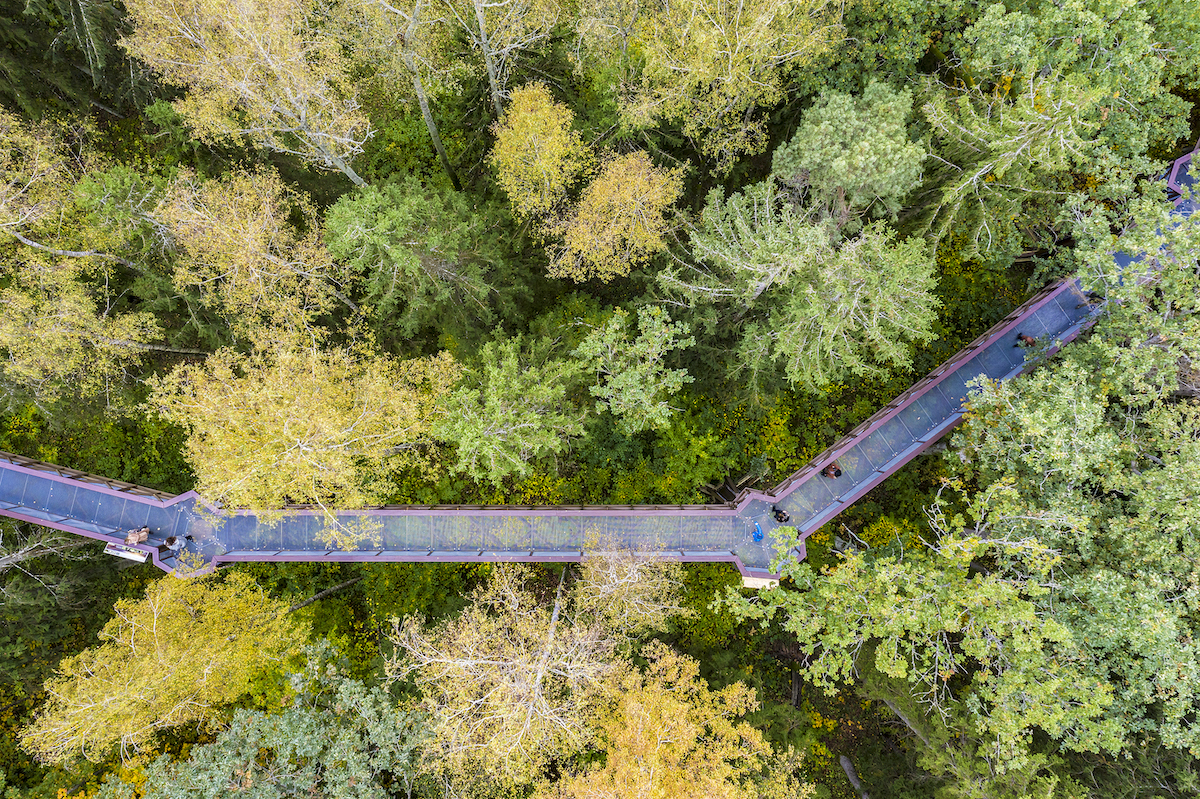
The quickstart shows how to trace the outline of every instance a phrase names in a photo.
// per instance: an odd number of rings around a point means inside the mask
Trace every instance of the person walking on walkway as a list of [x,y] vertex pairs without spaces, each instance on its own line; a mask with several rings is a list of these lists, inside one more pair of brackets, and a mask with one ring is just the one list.
[[1021,333],[1017,333],[1017,343],[1013,345],[1015,347],[1028,347],[1036,345],[1037,341],[1034,337]]
[[824,468],[821,473],[824,476],[831,479],[838,478],[842,475],[842,471],[837,461],[835,460]]
[[790,514],[783,510],[773,505],[772,510],[773,516],[777,523],[782,524],[787,524],[790,520]]

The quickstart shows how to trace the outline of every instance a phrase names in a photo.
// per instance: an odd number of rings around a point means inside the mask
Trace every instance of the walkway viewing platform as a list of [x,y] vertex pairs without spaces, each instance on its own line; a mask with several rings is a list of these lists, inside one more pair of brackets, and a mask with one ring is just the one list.
[[[625,548],[685,561],[732,561],[746,578],[771,578],[773,505],[787,512],[802,538],[798,554],[805,556],[803,540],[959,424],[971,382],[981,378],[1005,380],[1033,367],[1038,353],[1074,339],[1099,310],[1073,278],[1050,285],[772,490],[745,490],[728,504],[684,506],[395,506],[326,514],[321,510],[289,508],[261,519],[251,510],[220,511],[193,492],[177,496],[0,452],[0,514],[106,542],[119,550],[127,532],[146,526],[152,531],[146,543],[123,548],[125,556],[148,557],[163,570],[174,570],[177,557],[163,546],[167,536],[192,537],[186,548],[196,563],[212,567],[239,561],[575,561],[591,550]],[[1180,200],[1173,213],[1189,218],[1195,209],[1193,201]],[[363,542],[341,549],[330,542],[348,533]],[[833,480],[820,471],[836,460],[844,474]],[[1038,339],[1038,346],[1017,346],[1018,333]],[[1127,266],[1130,257],[1117,253],[1116,262]]]

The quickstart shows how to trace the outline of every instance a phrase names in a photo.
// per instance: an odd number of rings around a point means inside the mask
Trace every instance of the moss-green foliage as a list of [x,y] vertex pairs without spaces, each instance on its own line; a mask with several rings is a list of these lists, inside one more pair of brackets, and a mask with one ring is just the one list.
[[[393,175],[410,175],[418,178],[423,182],[442,182],[446,180],[420,113],[414,108],[412,112],[390,116],[379,125],[374,136],[366,143],[364,154],[360,157],[363,177],[371,183],[382,181]],[[455,159],[462,149],[462,133],[456,128],[440,128],[441,136],[450,156]]]
[[69,416],[61,415],[51,422],[33,406],[27,405],[0,417],[0,450],[177,494],[191,489],[194,481],[190,468],[182,455],[183,431],[155,417],[140,416],[122,417],[107,415],[98,409],[83,408]]
[[[394,563],[390,564],[302,563],[244,563],[235,567],[251,575],[274,596],[284,597],[296,604],[347,581],[359,578],[357,582],[297,611],[311,626],[313,640],[328,639],[348,664],[350,674],[357,679],[371,680],[381,672],[382,658],[388,651],[383,650],[391,618],[419,614],[431,620],[439,619],[462,608],[471,589],[485,577],[490,569],[488,564],[466,564]],[[261,705],[269,705],[269,697],[263,695]]]

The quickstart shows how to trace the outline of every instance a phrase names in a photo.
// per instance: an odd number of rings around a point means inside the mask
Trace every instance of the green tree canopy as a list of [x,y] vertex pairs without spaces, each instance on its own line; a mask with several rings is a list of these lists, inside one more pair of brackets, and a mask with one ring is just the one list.
[[907,124],[912,108],[912,94],[908,91],[896,92],[883,83],[872,82],[860,97],[834,92],[825,93],[804,114],[794,138],[774,151],[772,173],[790,188],[802,195],[808,192],[810,205],[818,206],[840,228],[851,222],[853,215],[874,211],[877,216],[895,217],[900,208],[900,200],[919,183],[924,152],[921,147],[908,139]]
[[[812,211],[788,203],[772,178],[725,199],[718,189],[711,193],[698,225],[692,230],[691,247],[699,265],[691,270],[675,269],[659,276],[664,288],[687,296],[692,303],[722,302],[735,323],[743,320],[740,364],[751,374],[781,370],[791,383],[817,390],[845,375],[878,372],[881,364],[907,365],[912,342],[929,340],[937,302],[933,295],[933,262],[925,242],[915,239],[901,240],[881,221],[870,223],[856,237],[838,244],[830,227],[812,219]],[[755,313],[747,316],[747,304]]]
[[[420,770],[426,720],[421,714],[400,708],[395,698],[381,687],[369,687],[342,674],[331,658],[327,642],[309,649],[306,672],[292,675],[287,706],[275,712],[239,709],[217,735],[215,741],[191,747],[185,758],[173,762],[169,755],[160,755],[144,768],[141,796],[145,799],[178,799],[246,792],[265,799],[282,799],[300,794],[365,799],[411,792]],[[133,786],[111,778],[100,792],[103,799],[130,799]]]
[[422,186],[414,177],[401,182],[368,187],[340,199],[326,214],[326,243],[332,255],[354,270],[363,286],[363,302],[370,308],[375,328],[387,339],[407,339],[426,329],[479,330],[493,321],[491,294],[512,294],[513,285],[494,286],[500,275],[515,283],[505,266],[510,256],[502,242],[506,232],[503,216],[491,205],[476,206],[462,193]]
[[631,337],[631,320],[628,312],[618,308],[604,325],[590,332],[573,354],[594,368],[597,374],[597,384],[591,387],[591,393],[598,399],[597,411],[608,410],[620,419],[619,426],[627,434],[664,426],[672,413],[668,398],[679,391],[691,378],[684,369],[667,369],[663,361],[670,352],[690,347],[695,341],[684,324],[672,321],[660,307],[652,306],[638,310],[636,339]]
[[439,438],[455,445],[458,458],[453,468],[476,479],[498,483],[509,475],[525,475],[533,458],[563,451],[567,438],[583,433],[582,421],[585,415],[568,397],[580,379],[584,367],[570,359],[555,359],[538,347],[536,341],[514,338],[489,342],[483,348],[476,363],[468,367],[460,384],[447,399],[436,420],[436,433]]

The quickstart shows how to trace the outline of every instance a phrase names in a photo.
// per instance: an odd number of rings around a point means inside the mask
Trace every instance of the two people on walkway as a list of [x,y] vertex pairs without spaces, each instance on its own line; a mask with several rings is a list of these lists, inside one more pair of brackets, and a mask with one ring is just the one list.
[[833,479],[838,478],[842,475],[842,469],[836,460],[835,460],[822,469],[821,474],[825,477]]

